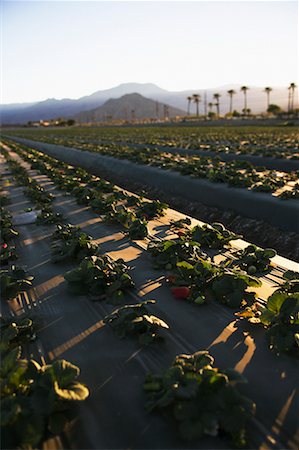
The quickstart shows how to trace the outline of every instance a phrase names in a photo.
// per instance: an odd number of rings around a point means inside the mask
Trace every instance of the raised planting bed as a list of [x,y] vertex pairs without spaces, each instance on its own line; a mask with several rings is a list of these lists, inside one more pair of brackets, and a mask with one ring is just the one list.
[[[118,145],[133,147],[143,149],[148,148],[174,154],[179,154],[183,156],[200,156],[213,158],[217,157],[224,161],[247,161],[256,166],[262,166],[268,169],[273,169],[288,172],[299,170],[299,162],[297,159],[278,157],[274,157],[258,155],[254,155],[245,153],[234,153],[209,150],[203,150],[192,148],[185,148],[173,146],[171,147],[144,143],[144,144],[133,143],[122,141]],[[105,140],[93,140],[87,138],[84,142],[104,146],[112,142]],[[75,141],[72,145],[76,145]]]
[[[295,161],[299,159],[298,131],[296,127],[291,128],[279,126],[269,126],[265,127],[251,126],[251,121],[242,121],[243,127],[234,126],[234,121],[226,121],[230,126],[224,126],[217,128],[209,125],[210,122],[198,122],[197,124],[205,125],[204,129],[195,125],[191,128],[182,124],[178,126],[171,124],[167,126],[156,126],[102,127],[93,127],[51,128],[47,129],[41,128],[14,129],[9,131],[13,135],[50,143],[75,147],[92,142],[102,145],[108,143],[114,143],[120,145],[130,145],[149,146],[153,148],[174,149],[180,148],[186,150],[191,149],[202,152],[215,152],[221,157],[229,154],[240,155],[245,159],[250,155],[276,159],[291,159]],[[218,124],[222,122],[213,122]]]
[[261,192],[258,193],[244,189],[228,187],[224,184],[212,183],[203,179],[197,179],[182,175],[173,171],[136,164],[129,161],[116,159],[111,157],[72,148],[37,142],[19,138],[12,138],[17,141],[30,146],[61,160],[84,168],[94,174],[99,175],[105,171],[158,188],[172,195],[178,195],[187,199],[197,201],[226,210],[233,210],[247,217],[261,219],[284,230],[299,232],[299,202],[295,200],[282,200]]

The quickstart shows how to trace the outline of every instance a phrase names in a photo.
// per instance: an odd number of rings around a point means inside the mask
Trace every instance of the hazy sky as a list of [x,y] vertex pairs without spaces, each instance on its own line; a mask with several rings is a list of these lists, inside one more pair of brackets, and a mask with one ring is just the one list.
[[148,2],[142,1],[27,1],[1,0],[2,14],[2,87],[1,103],[36,101],[51,97],[60,98],[76,98],[129,81],[142,82],[151,82],[170,90],[199,89],[239,83],[251,86],[286,86],[291,82],[298,80],[298,6],[296,1],[181,1]]

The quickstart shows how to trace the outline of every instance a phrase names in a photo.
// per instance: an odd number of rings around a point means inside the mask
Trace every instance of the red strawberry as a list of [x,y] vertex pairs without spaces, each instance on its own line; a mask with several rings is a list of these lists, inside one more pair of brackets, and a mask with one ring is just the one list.
[[190,292],[190,291],[189,287],[185,286],[180,286],[178,287],[172,287],[171,290],[173,297],[179,299],[185,299],[189,296]]

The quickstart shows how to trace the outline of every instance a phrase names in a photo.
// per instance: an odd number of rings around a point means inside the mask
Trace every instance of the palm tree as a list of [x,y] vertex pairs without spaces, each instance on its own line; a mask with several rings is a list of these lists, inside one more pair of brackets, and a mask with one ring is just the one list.
[[219,93],[215,93],[213,96],[213,97],[216,101],[216,102],[215,106],[216,104],[217,114],[218,119],[220,115],[220,106],[219,99],[221,95]]
[[290,112],[291,106],[291,88],[289,85],[288,90],[288,112]]
[[213,106],[214,106],[212,102],[210,102],[209,101],[208,106],[210,110],[211,113],[212,111]]
[[264,91],[267,95],[267,111],[268,111],[270,103],[270,93],[272,90],[272,88],[270,87],[265,87]]
[[232,114],[233,108],[233,95],[237,94],[236,93],[236,91],[232,89],[228,90],[227,92],[230,98],[230,108],[229,113]]
[[198,118],[199,114],[199,103],[201,100],[201,96],[198,94],[193,94],[192,96],[193,100],[196,105],[196,115]]
[[247,115],[247,92],[249,88],[250,87],[244,86],[242,86],[240,90],[243,92],[244,96],[244,107],[243,112],[244,110],[244,115]]
[[295,94],[295,90],[297,87],[295,83],[290,83],[289,90],[290,88],[290,108],[292,112],[294,109],[294,102]]
[[188,96],[187,98],[188,104],[187,114],[189,117],[190,113],[190,107],[192,99],[192,96]]

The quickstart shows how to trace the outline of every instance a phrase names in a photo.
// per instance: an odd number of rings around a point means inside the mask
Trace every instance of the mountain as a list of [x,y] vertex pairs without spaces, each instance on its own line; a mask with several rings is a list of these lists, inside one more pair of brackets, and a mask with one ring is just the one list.
[[[232,88],[236,91],[233,102],[234,109],[241,111],[243,107],[243,95],[240,91],[240,85],[228,85],[205,90],[201,89],[197,89],[181,91],[169,91],[161,88],[151,83],[125,83],[111,89],[101,90],[78,99],[48,99],[44,101],[34,103],[7,105],[0,105],[0,111],[1,123],[6,124],[22,124],[31,121],[35,121],[51,119],[60,117],[69,118],[85,111],[89,111],[100,107],[109,100],[121,97],[127,94],[137,93],[149,99],[186,111],[187,107],[187,97],[197,93],[201,95],[202,100],[199,106],[201,114],[204,110],[203,101],[206,92],[207,102],[215,103],[213,100],[213,94],[218,93],[221,95],[220,100],[220,113],[225,114],[229,109],[229,97],[226,91]],[[266,99],[266,95],[263,91],[264,87],[250,87],[247,95],[248,101],[246,102],[253,113],[265,112],[267,106]],[[276,104],[285,109],[287,106],[287,100],[288,92],[287,87],[273,87],[270,97],[270,102]],[[195,105],[191,102],[191,113],[195,114]]]
[[26,104],[4,105],[0,105],[0,116],[2,124],[22,124],[31,121],[47,120],[62,117],[69,118],[81,112],[90,110],[102,106],[108,100],[112,98],[118,98],[126,94],[137,93],[155,100],[163,96],[167,96],[168,91],[160,88],[152,83],[124,83],[116,87],[105,90],[100,90],[90,95],[82,97],[78,99],[51,99],[31,104]]
[[110,99],[101,106],[97,108],[88,111],[82,112],[74,116],[77,122],[92,122],[105,121],[107,118],[112,119],[125,119],[129,120],[134,119],[163,118],[165,114],[169,117],[182,116],[186,112],[177,108],[154,101],[143,96],[138,93],[132,93],[130,94],[126,94],[116,99]]

